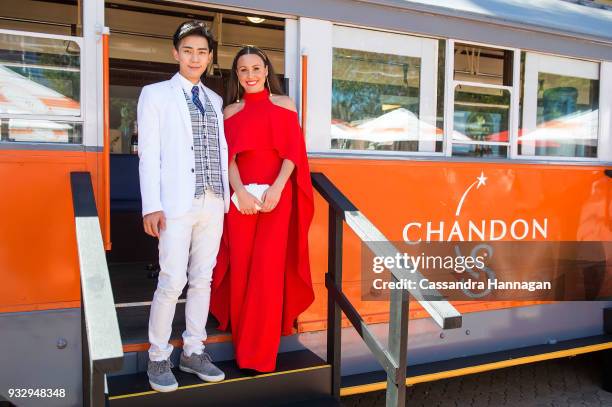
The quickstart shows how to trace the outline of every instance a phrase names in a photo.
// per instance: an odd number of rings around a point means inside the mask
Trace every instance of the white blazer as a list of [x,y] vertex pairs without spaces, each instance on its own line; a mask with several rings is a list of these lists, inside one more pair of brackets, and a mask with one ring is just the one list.
[[[177,217],[186,213],[191,207],[195,192],[195,160],[191,119],[178,72],[169,80],[145,86],[140,95],[137,108],[139,170],[143,215],[162,210],[167,217]],[[225,212],[229,211],[228,150],[224,133],[222,103],[221,97],[208,88],[204,87],[206,94],[214,107],[218,120],[222,180],[224,191]]]

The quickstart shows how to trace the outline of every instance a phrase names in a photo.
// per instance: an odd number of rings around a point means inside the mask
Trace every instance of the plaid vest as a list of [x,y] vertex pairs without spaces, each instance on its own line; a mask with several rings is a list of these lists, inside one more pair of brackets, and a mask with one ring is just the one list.
[[206,189],[210,190],[219,197],[223,197],[223,188],[221,170],[221,161],[219,139],[219,132],[217,116],[213,106],[204,91],[200,87],[200,93],[205,101],[204,105],[205,111],[204,116],[193,102],[188,94],[183,91],[188,107],[191,119],[192,127],[195,162],[195,170],[196,180],[195,197],[201,197]]

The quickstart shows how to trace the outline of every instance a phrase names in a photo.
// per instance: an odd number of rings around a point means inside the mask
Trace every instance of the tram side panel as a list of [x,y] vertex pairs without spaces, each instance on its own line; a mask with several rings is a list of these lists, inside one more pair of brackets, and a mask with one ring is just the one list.
[[[481,163],[391,160],[372,160],[311,158],[311,170],[325,173],[354,204],[392,241],[403,241],[406,225],[411,224],[407,238],[437,241],[459,240],[456,234],[451,236],[451,229],[456,221],[464,228],[463,239],[468,240],[467,223],[495,220],[508,226],[503,237],[498,230],[493,238],[505,241],[516,241],[518,237],[525,241],[610,241],[612,236],[609,219],[611,208],[609,180],[605,175],[603,165],[558,165],[515,163]],[[327,210],[325,201],[317,195],[315,217],[310,233],[311,264],[316,295],[315,303],[299,318],[299,331],[324,329],[326,322],[327,293],[324,285],[324,274],[327,267]],[[388,301],[364,301],[361,294],[362,285],[361,243],[345,225],[343,289],[368,323],[388,322]],[[542,304],[542,301],[471,301],[454,301],[459,313],[469,313]],[[458,205],[466,191],[481,175],[486,178],[485,184],[469,192],[463,200],[459,216],[456,216]],[[411,319],[428,318],[427,313],[417,304],[411,304],[410,315]],[[511,225],[517,222],[528,225],[529,231],[511,233]],[[610,286],[612,277],[608,271],[603,286]],[[593,330],[601,330],[600,320]],[[606,253],[608,264],[612,253]]]
[[[0,340],[4,345],[0,353],[0,396],[10,400],[21,406],[40,405],[42,399],[47,406],[74,406],[82,404],[82,368],[80,280],[70,182],[70,171],[90,171],[97,196],[98,188],[98,165],[101,153],[74,151],[48,151],[2,150],[0,154],[0,179],[3,185],[0,200],[0,213],[4,214],[0,226],[0,267],[3,279],[0,289]],[[37,393],[28,397],[28,391]]]

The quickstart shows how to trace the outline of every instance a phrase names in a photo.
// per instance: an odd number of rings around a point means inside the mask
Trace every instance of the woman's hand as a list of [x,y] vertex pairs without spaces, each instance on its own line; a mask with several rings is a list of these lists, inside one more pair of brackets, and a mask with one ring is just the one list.
[[238,204],[240,209],[240,212],[245,215],[252,215],[258,212],[257,206],[263,207],[263,203],[250,193],[243,187],[240,191],[236,192],[238,200]]
[[273,183],[262,195],[263,204],[261,212],[271,212],[275,208],[279,201],[283,190],[283,186],[276,183]]

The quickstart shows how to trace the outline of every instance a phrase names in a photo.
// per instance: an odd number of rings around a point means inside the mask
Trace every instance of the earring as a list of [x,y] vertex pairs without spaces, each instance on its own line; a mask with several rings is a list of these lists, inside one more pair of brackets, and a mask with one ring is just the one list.
[[233,72],[233,73],[236,77],[236,88],[237,86],[236,93],[236,103],[240,102],[240,84],[238,76],[236,71]]
[[270,85],[268,78],[268,76],[266,76],[266,81],[270,95],[271,97],[272,93]]

